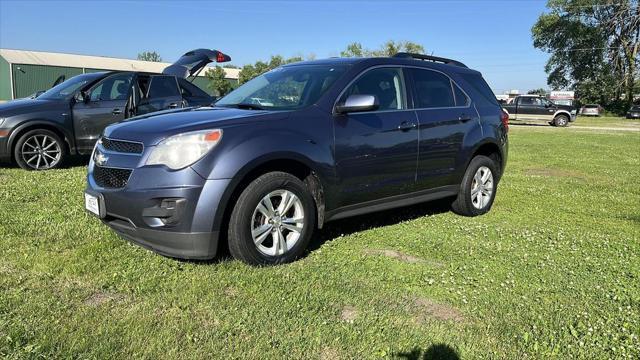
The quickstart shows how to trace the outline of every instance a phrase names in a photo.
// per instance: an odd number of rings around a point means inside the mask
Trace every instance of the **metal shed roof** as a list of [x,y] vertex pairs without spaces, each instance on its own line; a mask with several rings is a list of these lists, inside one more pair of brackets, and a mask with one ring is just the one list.
[[[99,56],[80,55],[72,54],[48,52],[20,50],[6,49],[0,49],[0,56],[4,58],[7,62],[14,64],[20,64],[43,65],[69,67],[99,69],[129,71],[138,71],[160,73],[172,63],[143,61]],[[239,73],[239,69],[225,69],[227,79],[238,79]],[[203,76],[209,67],[206,67],[198,76]]]

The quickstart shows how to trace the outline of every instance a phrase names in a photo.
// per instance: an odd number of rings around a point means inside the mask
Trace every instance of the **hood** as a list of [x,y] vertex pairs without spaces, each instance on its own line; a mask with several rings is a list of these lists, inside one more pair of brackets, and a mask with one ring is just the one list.
[[561,109],[569,111],[576,110],[576,107],[568,105],[560,105],[556,104],[556,107],[559,109]]
[[142,142],[147,146],[155,145],[167,137],[181,133],[206,129],[211,129],[241,122],[251,119],[266,117],[272,114],[279,117],[288,116],[286,112],[273,112],[257,110],[248,110],[218,107],[198,107],[152,113],[151,115],[135,117],[108,127],[104,130],[104,136],[108,138]]
[[231,61],[230,57],[216,50],[202,49],[196,49],[186,53],[171,65],[163,70],[163,74],[172,75],[183,78],[193,76],[203,69],[208,64],[212,62],[226,62]]
[[53,110],[67,110],[69,105],[66,101],[47,100],[35,99],[21,99],[9,101],[5,103],[0,104],[0,117],[9,117],[17,115],[24,115],[29,113]]

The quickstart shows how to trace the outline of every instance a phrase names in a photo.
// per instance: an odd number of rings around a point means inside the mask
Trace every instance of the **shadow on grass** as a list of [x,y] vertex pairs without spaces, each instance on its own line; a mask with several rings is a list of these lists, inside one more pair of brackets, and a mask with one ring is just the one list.
[[[76,167],[83,167],[88,165],[90,159],[90,155],[71,155],[66,161],[63,165],[61,169],[66,169]],[[19,169],[19,167],[15,161],[13,162],[0,162],[0,168]]]
[[400,222],[412,220],[426,216],[449,212],[453,198],[447,198],[438,200],[415,205],[387,210],[334,221],[325,224],[322,230],[317,230],[308,248],[309,252],[316,250],[322,246],[325,242],[330,241],[340,236],[353,234],[353,233],[370,229],[380,227],[396,224]]
[[431,346],[424,351],[417,347],[413,348],[411,351],[404,353],[396,353],[394,357],[399,359],[416,360],[458,360],[460,359],[459,355],[456,350],[449,346],[445,344],[436,344]]

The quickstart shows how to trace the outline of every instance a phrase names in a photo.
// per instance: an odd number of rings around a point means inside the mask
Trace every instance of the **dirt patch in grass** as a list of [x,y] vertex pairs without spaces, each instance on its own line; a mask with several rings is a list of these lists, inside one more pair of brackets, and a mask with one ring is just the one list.
[[238,290],[234,287],[228,287],[224,289],[224,294],[229,297],[234,297],[238,295]]
[[123,300],[124,296],[119,294],[115,294],[98,291],[94,293],[86,299],[84,300],[84,304],[88,306],[97,307],[107,303],[114,302],[119,302]]
[[532,176],[558,177],[568,177],[582,179],[586,179],[586,175],[580,172],[571,170],[567,170],[547,168],[529,168],[524,171],[525,175]]
[[414,314],[414,319],[419,323],[423,323],[433,319],[443,321],[463,322],[465,319],[461,311],[450,305],[437,303],[427,298],[417,297],[411,303],[412,310]]
[[340,315],[340,319],[348,323],[353,323],[357,317],[358,315],[358,311],[355,307],[351,306],[344,306],[342,310]]
[[367,249],[363,252],[367,255],[374,256],[383,256],[399,260],[400,261],[408,263],[428,263],[433,266],[440,267],[444,265],[440,262],[428,260],[410,255],[401,252],[396,250],[388,249]]
[[337,360],[341,358],[339,352],[335,349],[328,347],[324,347],[321,351],[319,355],[319,359],[322,360]]

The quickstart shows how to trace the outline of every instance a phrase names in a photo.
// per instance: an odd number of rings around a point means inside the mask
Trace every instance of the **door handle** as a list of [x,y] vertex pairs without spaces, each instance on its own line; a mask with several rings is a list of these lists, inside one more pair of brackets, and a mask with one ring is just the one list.
[[170,103],[169,106],[169,108],[177,108],[178,106],[178,104],[174,102],[175,103]]
[[398,130],[403,131],[408,131],[417,127],[418,126],[414,123],[404,121],[406,122],[402,122],[397,128]]
[[462,122],[466,122],[471,120],[471,116],[470,116],[466,114],[461,114],[458,119],[458,120]]
[[118,108],[115,108],[112,112],[113,115],[117,115],[122,114],[122,110]]

